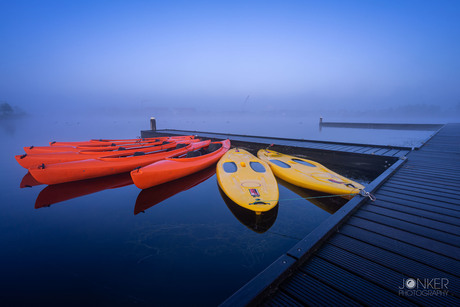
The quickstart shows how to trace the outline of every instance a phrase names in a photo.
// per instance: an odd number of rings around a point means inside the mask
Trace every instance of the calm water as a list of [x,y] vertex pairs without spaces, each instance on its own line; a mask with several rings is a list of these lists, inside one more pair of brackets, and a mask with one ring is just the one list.
[[[280,184],[280,203],[273,211],[258,218],[231,203],[220,193],[213,168],[172,183],[142,191],[133,185],[126,174],[88,181],[52,186],[39,185],[22,189],[19,184],[34,185],[28,178],[22,178],[28,173],[15,162],[14,155],[22,153],[22,146],[43,145],[52,140],[83,140],[91,138],[132,138],[138,136],[140,130],[149,128],[148,118],[115,120],[111,119],[59,120],[51,121],[29,118],[1,123],[2,154],[1,200],[2,212],[0,216],[1,272],[0,298],[5,305],[125,305],[129,304],[150,305],[181,305],[193,302],[200,305],[216,305],[233,293],[306,235],[345,202],[341,198],[326,202],[312,202],[298,198],[310,196],[307,191],[297,189],[284,182]],[[217,125],[206,119],[188,123],[179,119],[168,119],[159,128],[174,128],[223,131],[240,133],[241,126],[230,129],[232,123]],[[318,132],[299,129],[294,122],[285,133],[297,137],[310,138]],[[251,126],[250,135],[261,132],[260,123]],[[427,132],[414,137],[422,140],[428,136]],[[349,130],[340,132],[348,135]],[[382,142],[392,141],[390,137]],[[366,138],[362,135],[354,138]]]

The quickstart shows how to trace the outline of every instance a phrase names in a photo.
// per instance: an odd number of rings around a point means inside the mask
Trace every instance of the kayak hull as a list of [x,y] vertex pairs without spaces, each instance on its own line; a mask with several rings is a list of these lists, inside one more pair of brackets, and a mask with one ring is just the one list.
[[211,143],[214,144],[221,144],[220,148],[210,153],[201,156],[185,158],[167,158],[163,160],[133,171],[131,172],[131,176],[135,185],[141,189],[145,189],[164,183],[190,175],[206,168],[216,163],[230,148],[230,140],[226,140],[224,141]]

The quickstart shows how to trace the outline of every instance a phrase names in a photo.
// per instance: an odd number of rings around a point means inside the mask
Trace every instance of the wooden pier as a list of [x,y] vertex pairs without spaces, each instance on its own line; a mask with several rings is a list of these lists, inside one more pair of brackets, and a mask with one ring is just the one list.
[[447,124],[419,150],[411,152],[406,159],[396,163],[371,184],[377,199],[374,203],[359,196],[354,198],[300,242],[222,304],[226,306],[259,305],[273,306],[328,305],[430,305],[460,306],[460,197],[460,124]]
[[208,132],[189,130],[165,129],[159,130],[147,130],[141,131],[141,136],[145,138],[160,135],[174,135],[195,134],[200,137],[215,139],[231,139],[232,143],[237,142],[267,144],[275,143],[276,145],[296,147],[306,148],[315,150],[341,152],[353,153],[391,157],[400,157],[405,155],[415,148],[411,147],[395,146],[386,146],[363,144],[338,142],[324,141],[306,140],[285,138],[257,136],[236,134]]
[[398,130],[430,130],[435,131],[441,128],[444,124],[419,124],[397,123],[360,123],[338,122],[324,122],[321,117],[319,122],[320,130],[322,127],[341,128],[346,128],[369,129],[375,129]]
[[233,143],[250,142],[307,148],[313,152],[330,152],[351,156],[391,159],[391,166],[384,169],[365,189],[374,193],[377,198],[375,202],[361,196],[356,196],[266,269],[224,302],[222,306],[265,305],[269,306],[340,305],[460,305],[460,194],[460,124],[449,124],[442,127],[437,134],[417,150],[399,147],[392,147],[286,139],[281,139],[180,130],[143,131],[141,136],[146,137],[161,134],[182,134],[195,133],[202,137],[219,138],[230,138]]

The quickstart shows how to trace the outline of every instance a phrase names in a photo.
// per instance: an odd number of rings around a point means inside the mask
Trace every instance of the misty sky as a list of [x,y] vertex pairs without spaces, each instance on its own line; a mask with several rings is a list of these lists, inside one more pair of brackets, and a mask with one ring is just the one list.
[[0,1],[0,100],[31,110],[73,110],[97,107],[127,106],[142,108],[150,106],[210,108],[255,105],[265,109],[281,107],[295,110],[321,107],[346,109],[421,104],[456,107],[460,102],[460,1],[179,1]]

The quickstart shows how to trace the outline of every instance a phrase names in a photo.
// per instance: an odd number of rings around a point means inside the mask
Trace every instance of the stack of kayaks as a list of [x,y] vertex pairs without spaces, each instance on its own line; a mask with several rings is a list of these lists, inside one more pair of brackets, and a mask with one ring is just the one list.
[[106,141],[97,141],[75,142],[51,142],[49,146],[36,146],[24,147],[24,151],[28,154],[52,153],[55,152],[70,152],[93,151],[114,151],[137,147],[147,146],[161,142],[171,141],[178,142],[183,142],[192,141],[196,138],[193,136],[173,136],[171,137],[162,137],[154,138],[134,139]]
[[131,147],[119,147],[115,150],[103,149],[92,149],[88,150],[79,148],[73,148],[79,150],[67,151],[68,149],[62,149],[66,151],[55,151],[46,153],[36,153],[32,154],[16,155],[15,158],[19,164],[25,168],[30,169],[42,164],[46,165],[51,164],[82,160],[93,159],[109,156],[123,155],[124,156],[138,152],[139,153],[143,152],[144,153],[165,150],[176,147],[177,143],[176,142],[158,141],[141,146]]
[[176,144],[176,148],[171,150],[158,150],[151,152],[136,152],[128,155],[120,154],[105,156],[93,159],[80,160],[61,163],[56,163],[48,165],[44,164],[29,169],[32,176],[38,181],[47,184],[54,184],[85,179],[93,178],[121,173],[130,171],[138,167],[142,167],[164,159],[183,155],[190,151],[198,150],[209,145],[210,141],[205,141],[192,143],[183,147],[177,147],[184,144]]
[[210,141],[201,141],[193,136],[175,136],[147,139],[109,140],[94,140],[82,142],[51,142],[50,146],[25,148],[27,153],[15,157],[19,164],[28,169],[31,175],[37,182],[45,184],[55,184],[75,181],[117,174],[131,171],[165,159],[182,156],[190,152],[195,152],[203,148],[209,148]]

